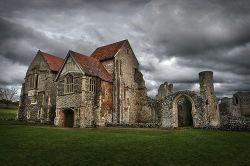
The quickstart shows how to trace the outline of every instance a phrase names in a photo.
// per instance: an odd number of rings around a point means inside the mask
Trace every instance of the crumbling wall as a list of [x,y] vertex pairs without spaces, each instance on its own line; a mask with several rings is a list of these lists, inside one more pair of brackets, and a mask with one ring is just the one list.
[[114,70],[114,77],[115,75],[114,84],[114,111],[116,115],[113,117],[117,117],[116,123],[134,123],[136,122],[136,118],[137,110],[139,109],[137,105],[136,106],[137,92],[138,94],[137,86],[134,80],[135,73],[139,66],[137,59],[136,59],[132,50],[128,44],[122,48],[116,55],[115,57]]
[[[241,98],[239,94],[240,93],[237,93],[233,95],[233,98],[228,98],[226,97],[220,100],[219,109],[220,114],[220,118],[221,128],[230,129],[237,129],[250,130],[250,120],[249,116],[244,114],[245,112],[240,108],[242,108],[240,102],[241,102],[243,97]],[[246,96],[244,95],[243,95],[244,97]],[[244,112],[243,114],[241,113]]]
[[159,86],[158,93],[156,96],[157,101],[158,100],[162,99],[167,96],[173,93],[173,84],[168,84],[168,82],[166,82],[164,83]]
[[192,104],[192,112],[193,122],[193,126],[201,128],[209,126],[208,121],[208,117],[206,109],[205,101],[203,100],[201,96],[192,91],[179,91],[165,97],[161,102],[160,119],[160,126],[163,127],[178,127],[178,111],[177,107],[178,103],[177,103],[179,98],[183,96],[187,97]]
[[156,113],[156,109],[152,106],[152,102],[149,102],[147,95],[147,90],[145,86],[145,82],[142,74],[139,70],[139,64],[129,44],[130,43],[126,43],[117,53],[113,59],[101,61],[104,66],[107,70],[114,78],[112,90],[113,90],[113,104],[112,123],[135,123],[140,121],[146,122],[150,122],[155,121]]
[[208,120],[210,124],[210,126],[217,127],[221,126],[220,125],[220,120],[219,113],[217,107],[217,98],[215,95],[214,91],[213,76],[213,72],[211,71],[203,71],[199,73],[199,75],[200,91],[202,98],[206,101],[206,105],[208,113]]

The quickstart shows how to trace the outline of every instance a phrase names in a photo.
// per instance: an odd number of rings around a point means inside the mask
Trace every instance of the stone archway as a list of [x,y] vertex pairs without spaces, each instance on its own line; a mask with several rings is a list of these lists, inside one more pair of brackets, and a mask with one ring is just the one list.
[[[193,91],[179,91],[167,96],[162,100],[161,105],[161,115],[160,122],[162,127],[172,127],[187,126],[200,127],[204,127],[206,126],[208,122],[207,118],[207,114],[205,102],[199,94]],[[186,120],[182,123],[179,123],[180,119],[180,117],[178,111],[178,101],[182,99],[183,98],[189,102],[187,108],[185,108],[187,112],[188,115],[185,116]],[[184,109],[179,107],[179,112],[181,108],[182,109]]]
[[64,127],[73,127],[74,125],[74,111],[71,109],[65,109],[64,112]]
[[194,102],[190,96],[184,95],[178,95],[173,102],[173,108],[175,112],[176,110],[177,115],[177,119],[178,127],[193,126],[193,117],[192,112],[194,112],[195,111]]

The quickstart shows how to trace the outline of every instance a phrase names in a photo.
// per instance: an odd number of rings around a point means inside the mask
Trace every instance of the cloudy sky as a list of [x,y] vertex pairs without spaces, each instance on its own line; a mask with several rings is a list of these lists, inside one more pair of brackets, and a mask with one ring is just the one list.
[[190,90],[199,90],[198,73],[204,70],[214,70],[215,91],[218,96],[225,96],[230,95],[236,91],[243,91],[250,90],[250,1],[246,0],[170,0],[55,0],[0,0],[0,86],[20,86],[23,81],[28,65],[30,64],[38,49],[64,58],[69,49],[89,55],[96,47],[125,39],[129,40],[138,59],[150,95],[155,95],[160,84],[166,81],[173,83],[176,90],[192,89]]

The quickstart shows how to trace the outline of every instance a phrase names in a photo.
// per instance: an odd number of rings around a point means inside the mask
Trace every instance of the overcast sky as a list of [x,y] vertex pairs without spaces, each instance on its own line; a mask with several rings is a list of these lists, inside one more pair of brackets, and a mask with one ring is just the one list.
[[204,70],[210,70],[214,71],[215,90],[218,97],[230,95],[237,91],[243,91],[250,90],[250,0],[244,0],[168,0],[71,0],[0,0],[0,86],[20,86],[29,65],[39,49],[46,52],[57,55],[64,58],[69,50],[89,55],[96,47],[121,40],[128,39],[138,59],[150,95],[155,95],[160,84],[166,81],[174,84],[175,90],[182,90],[186,89],[199,90],[198,73]]

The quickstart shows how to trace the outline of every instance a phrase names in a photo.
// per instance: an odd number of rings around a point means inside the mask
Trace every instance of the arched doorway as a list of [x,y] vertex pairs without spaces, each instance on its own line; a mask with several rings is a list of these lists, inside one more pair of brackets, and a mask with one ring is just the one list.
[[187,96],[184,95],[182,96],[177,99],[177,104],[176,102],[177,107],[178,121],[178,127],[191,126],[193,126],[192,108],[192,104],[190,100]]
[[74,111],[71,109],[67,109],[65,110],[64,111],[64,127],[73,127],[74,125]]

